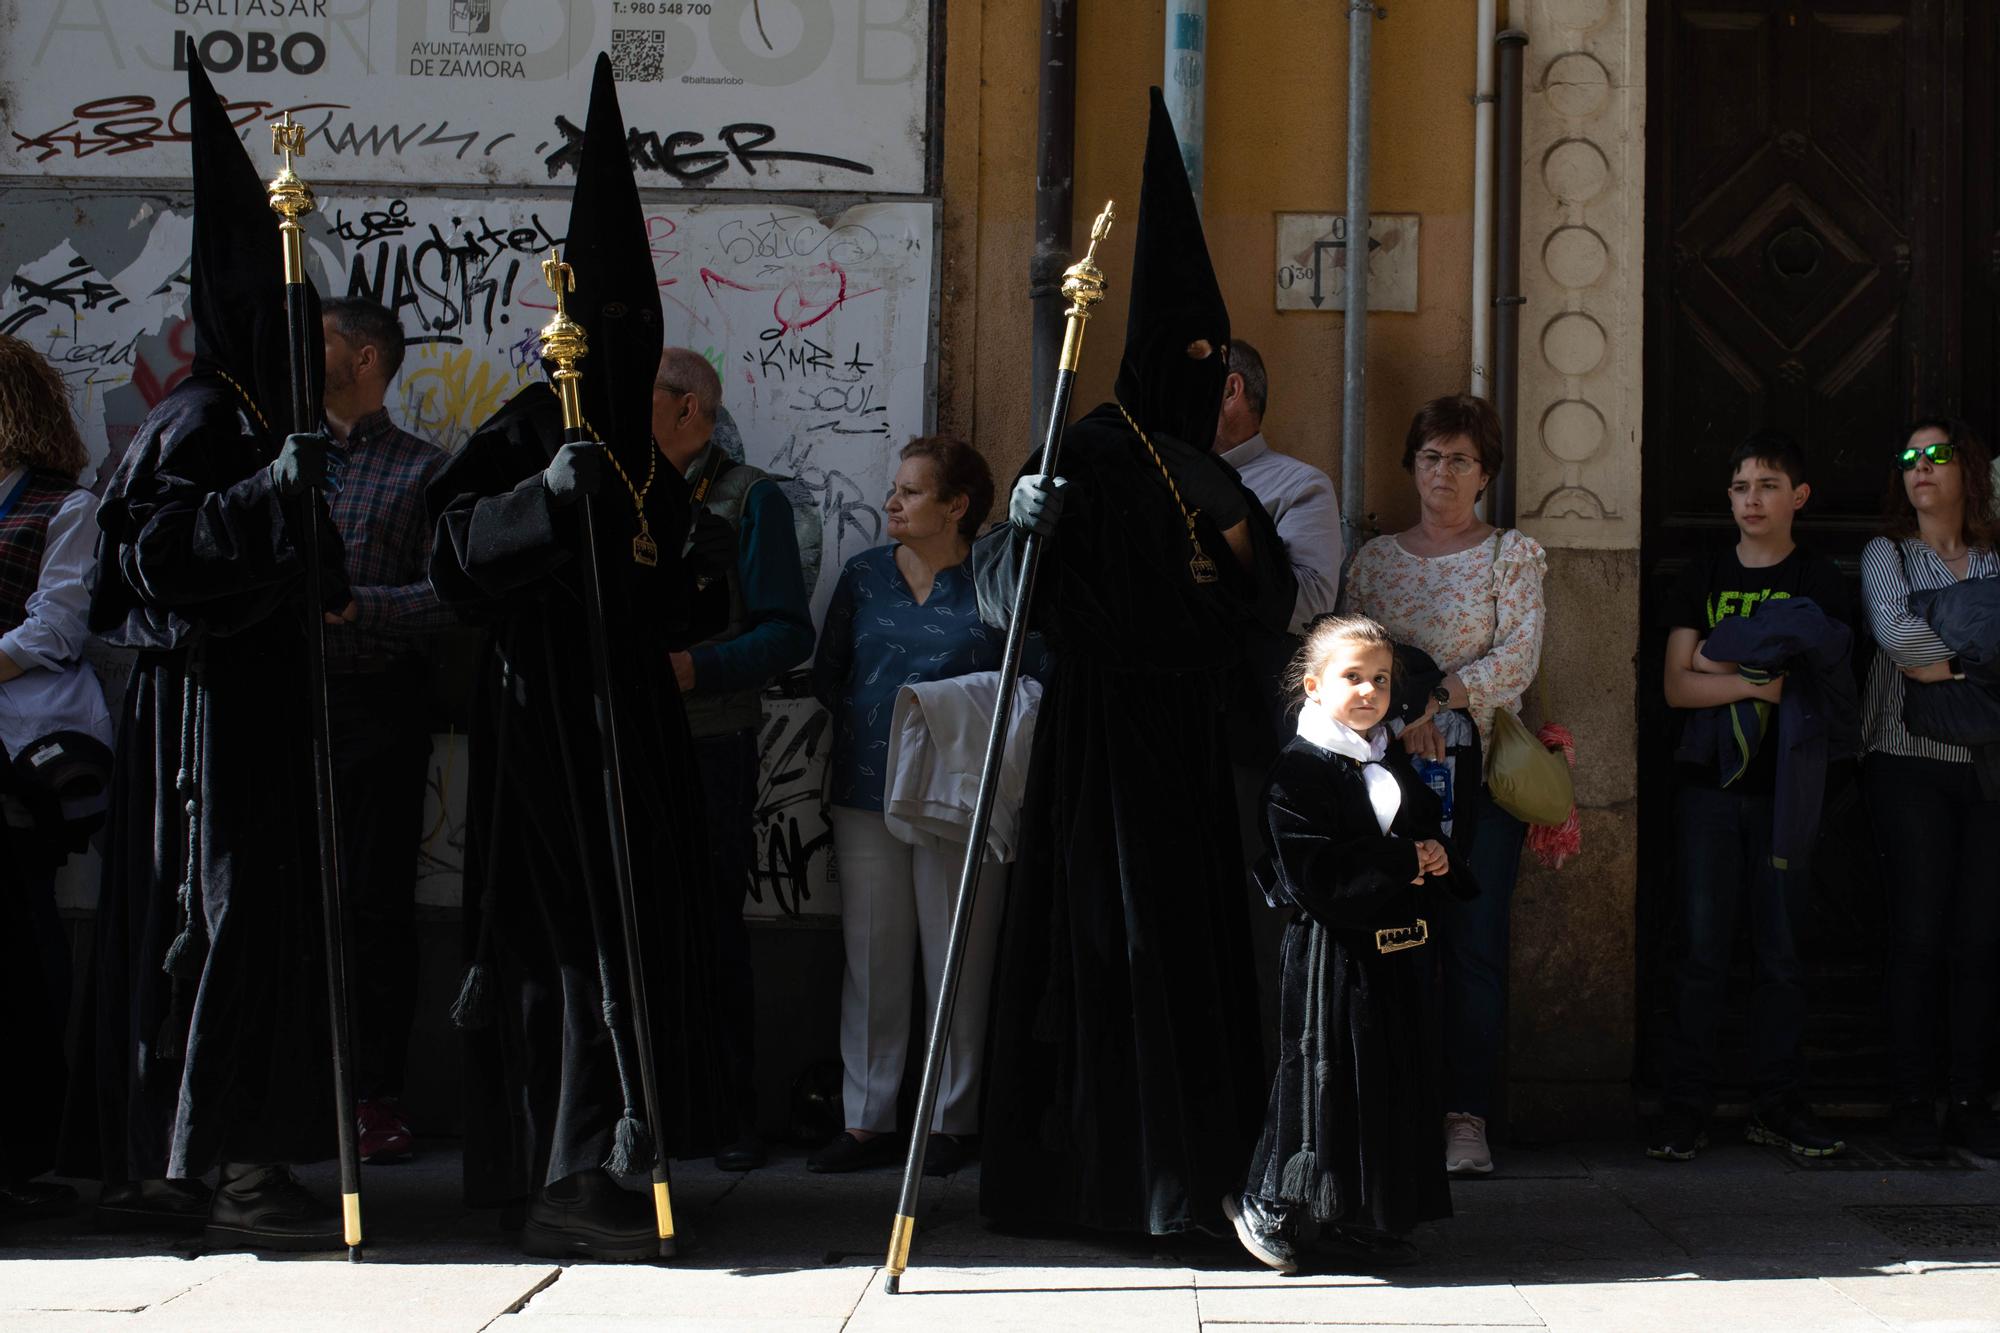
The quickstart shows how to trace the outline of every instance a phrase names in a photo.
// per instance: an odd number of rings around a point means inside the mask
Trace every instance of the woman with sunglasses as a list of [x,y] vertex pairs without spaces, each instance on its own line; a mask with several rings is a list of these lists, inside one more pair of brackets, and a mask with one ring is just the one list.
[[[1994,956],[2000,945],[2000,872],[1993,854],[1993,830],[2000,825],[2000,803],[1983,798],[1968,748],[1910,734],[1902,721],[1905,689],[1955,678],[1952,652],[1924,620],[1908,612],[1910,592],[1946,587],[1964,579],[1998,578],[1990,453],[1964,422],[1928,419],[1913,423],[1896,452],[1884,509],[1884,532],[1864,549],[1861,578],[1878,649],[1871,667],[1864,710],[1863,790],[1875,827],[1891,922],[1887,984],[1895,1105],[1893,1133],[1899,1150],[1917,1158],[1942,1158],[1949,1142],[1985,1157],[2000,1156],[2000,1129],[1984,1102],[1983,1058],[1996,994]],[[1948,1099],[1941,1128],[1937,1104],[1940,1047]]]

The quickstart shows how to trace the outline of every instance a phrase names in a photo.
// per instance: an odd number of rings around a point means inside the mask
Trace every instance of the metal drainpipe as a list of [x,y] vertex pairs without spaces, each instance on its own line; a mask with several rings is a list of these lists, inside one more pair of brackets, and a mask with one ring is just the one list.
[[1208,0],[1167,0],[1164,29],[1165,37],[1163,88],[1165,100],[1178,140],[1197,208],[1202,205],[1204,170],[1206,40]]
[[1061,277],[1071,258],[1076,84],[1075,0],[1042,0],[1041,62],[1038,86],[1038,125],[1034,249],[1030,265],[1030,294],[1032,310],[1030,448],[1040,448],[1044,413],[1052,398],[1064,328]]
[[1521,232],[1520,203],[1522,156],[1523,69],[1527,33],[1511,28],[1497,36],[1499,74],[1496,191],[1496,272],[1493,406],[1501,421],[1505,459],[1492,487],[1491,521],[1502,527],[1516,522],[1516,483],[1519,450],[1518,403],[1520,311],[1526,300],[1521,293],[1520,264]]
[[1343,506],[1343,541],[1349,554],[1359,549],[1366,515],[1365,361],[1367,334],[1367,265],[1370,219],[1369,196],[1370,160],[1370,89],[1372,26],[1387,13],[1371,0],[1350,0],[1350,37],[1348,79],[1345,282],[1341,491]]
[[1494,70],[1493,56],[1496,0],[1478,0],[1476,31],[1475,144],[1472,231],[1471,358],[1468,393],[1481,398],[1489,397],[1491,376],[1492,255]]

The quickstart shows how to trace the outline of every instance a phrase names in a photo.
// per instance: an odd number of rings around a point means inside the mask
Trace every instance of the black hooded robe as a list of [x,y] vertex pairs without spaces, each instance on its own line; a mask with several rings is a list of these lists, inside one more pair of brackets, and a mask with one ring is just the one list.
[[[468,1203],[488,1207],[521,1199],[538,1188],[605,1163],[620,1113],[644,1114],[621,1097],[620,1061],[632,1061],[623,935],[612,875],[580,564],[580,509],[552,506],[539,477],[562,442],[559,404],[545,385],[525,388],[454,457],[429,492],[438,523],[431,578],[442,601],[493,627],[475,686],[467,828],[466,925],[475,959],[490,967],[498,1005],[492,1024],[467,1033],[465,1185]],[[631,558],[637,518],[629,494],[613,475],[595,504],[643,946],[663,1126],[653,1128],[664,1149],[681,1156],[708,1151],[723,1137],[722,1076],[711,1017],[710,895],[701,890],[700,800],[685,716],[667,655],[714,630],[696,622],[692,580],[674,541],[661,539],[661,564],[647,568]],[[662,459],[645,507],[655,537],[686,532],[691,513],[686,484]],[[599,962],[607,966],[621,1049],[614,1050]],[[642,483],[645,461],[626,458],[626,473]],[[630,1064],[627,1081],[636,1099],[638,1066]]]
[[[111,1181],[200,1176],[219,1161],[301,1163],[329,1156],[335,1130],[307,694],[302,555],[292,539],[303,503],[280,500],[267,471],[278,444],[230,384],[198,367],[143,422],[99,512],[102,540],[91,627],[142,647],[123,701],[94,955],[77,1106],[95,1121],[95,1171],[72,1125],[72,1170]],[[322,522],[328,607],[346,600],[337,533]],[[192,818],[175,786],[184,772],[194,788]]]
[[[1160,470],[1115,405],[1102,406],[1067,429],[1059,468],[1070,483],[1065,511],[1041,561],[1031,626],[1047,635],[1054,663],[1037,723],[1025,801],[1020,859],[1010,878],[987,1050],[981,1212],[1006,1224],[1079,1224],[1103,1230],[1159,1234],[1221,1226],[1220,1198],[1239,1185],[1262,1113],[1264,1068],[1224,715],[1249,626],[1286,624],[1297,590],[1282,544],[1262,507],[1219,460],[1158,435],[1153,442],[1174,469],[1212,468],[1245,496],[1255,567],[1243,570],[1208,517],[1196,518],[1202,544],[1222,575],[1213,585],[1194,582],[1186,524]],[[983,617],[1004,624],[1024,538],[1003,524],[976,547]]]
[[1403,792],[1390,835],[1382,835],[1357,763],[1295,737],[1273,765],[1261,820],[1266,857],[1258,876],[1271,901],[1294,908],[1283,939],[1280,996],[1280,1055],[1261,1136],[1243,1187],[1273,1209],[1291,1209],[1321,1224],[1400,1236],[1419,1222],[1452,1215],[1438,1129],[1443,1113],[1437,1077],[1434,943],[1382,953],[1375,933],[1432,918],[1441,891],[1468,898],[1476,889],[1454,854],[1449,872],[1417,885],[1416,841],[1429,838],[1453,846],[1440,830],[1441,806],[1397,749],[1385,765]]

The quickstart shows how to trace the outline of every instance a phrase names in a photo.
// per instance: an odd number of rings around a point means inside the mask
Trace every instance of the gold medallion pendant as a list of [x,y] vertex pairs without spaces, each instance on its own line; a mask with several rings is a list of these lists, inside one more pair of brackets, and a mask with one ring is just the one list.
[[1192,577],[1197,584],[1210,584],[1218,582],[1220,578],[1219,572],[1214,562],[1201,547],[1197,541],[1189,565]]
[[657,566],[659,562],[658,547],[647,528],[643,527],[641,531],[632,540],[632,559],[639,565],[649,567]]

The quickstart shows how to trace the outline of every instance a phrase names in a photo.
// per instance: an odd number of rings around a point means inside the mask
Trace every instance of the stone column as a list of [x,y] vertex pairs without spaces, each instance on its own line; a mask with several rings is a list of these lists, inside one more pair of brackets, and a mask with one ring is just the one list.
[[1514,902],[1508,1100],[1511,1128],[1522,1137],[1565,1134],[1627,1121],[1635,1025],[1636,769],[1635,656],[1639,643],[1640,458],[1644,144],[1645,0],[1513,0],[1510,19],[1530,36],[1525,62],[1521,343],[1518,499],[1521,527],[1549,548],[1548,623],[1541,680],[1550,716],[1575,732],[1584,851],[1558,871],[1527,856]]

